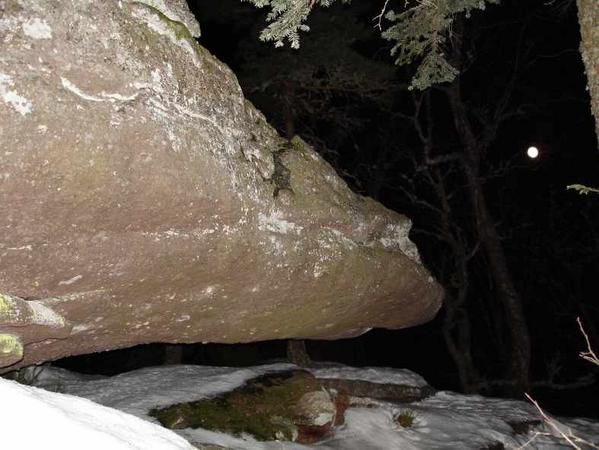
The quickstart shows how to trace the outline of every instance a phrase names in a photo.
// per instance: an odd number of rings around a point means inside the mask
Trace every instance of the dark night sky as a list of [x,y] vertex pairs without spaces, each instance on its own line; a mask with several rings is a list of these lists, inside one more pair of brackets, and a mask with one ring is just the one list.
[[[494,104],[507,87],[518,51],[521,66],[511,101],[520,113],[502,124],[484,159],[485,189],[516,284],[521,291],[533,339],[533,377],[546,378],[550,360],[558,358],[564,368],[563,383],[594,370],[577,358],[583,343],[575,327],[574,318],[582,314],[591,332],[599,328],[599,311],[596,306],[599,240],[597,226],[599,199],[566,191],[565,186],[576,182],[599,187],[599,155],[579,51],[579,36],[574,1],[563,12],[543,0],[503,0],[501,6],[489,6],[484,13],[474,13],[463,34],[474,58],[461,79],[464,92],[470,102],[484,108]],[[430,324],[403,331],[374,331],[360,338],[332,343],[312,343],[309,348],[315,358],[338,360],[356,365],[376,365],[409,368],[418,372],[439,388],[457,389],[455,370],[440,332],[442,314]],[[243,71],[254,50],[280,52],[268,44],[260,44],[256,33],[264,26],[264,13],[238,0],[190,0],[190,5],[203,27],[200,43],[235,70],[247,96],[258,104],[275,126],[281,121],[280,112],[268,96],[259,97],[243,83],[253,75]],[[320,137],[333,153],[323,152],[355,189],[367,194],[368,172],[356,170],[351,161],[369,161],[381,152],[380,142],[372,137],[385,135],[394,125],[395,115],[410,112],[406,91],[390,90],[383,108],[362,99],[334,98],[331,103],[357,123],[361,134],[339,136],[329,132],[330,122],[313,118],[297,125],[297,133],[314,134],[314,130],[326,130]],[[363,55],[395,71],[395,83],[408,83],[412,68],[393,69],[388,56],[389,43],[378,38],[371,21],[383,2],[353,2],[349,16],[358,17],[372,33],[351,45]],[[599,416],[589,397],[596,398],[597,385],[576,391],[536,390],[537,397],[556,412]],[[390,208],[410,214],[417,228],[425,228],[427,218],[397,190],[403,165],[391,167],[388,185],[377,191],[377,197]],[[458,150],[459,145],[449,126],[442,125],[451,121],[448,105],[432,90],[440,148]],[[238,351],[228,349],[249,364],[252,358],[282,356],[283,344],[275,343],[245,347]],[[472,260],[473,288],[470,301],[475,305],[477,296],[488,296],[483,257]],[[424,260],[434,273],[442,248],[428,238],[414,233]],[[207,363],[223,363],[215,355],[226,350],[221,345],[187,351]],[[525,149],[533,143],[542,150],[538,160],[526,159]],[[304,43],[317,35],[318,17],[308,23],[316,28],[302,35]],[[333,8],[325,13],[336,15],[344,8]],[[490,364],[487,376],[497,369]],[[474,107],[469,112],[474,116],[479,113]],[[405,145],[415,144],[406,137]],[[474,305],[470,313],[478,313]]]

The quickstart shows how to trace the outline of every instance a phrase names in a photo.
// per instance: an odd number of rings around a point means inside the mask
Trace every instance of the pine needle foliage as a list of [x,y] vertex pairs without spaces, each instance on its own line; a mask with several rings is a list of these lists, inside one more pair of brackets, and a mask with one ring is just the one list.
[[[335,0],[241,0],[250,3],[259,8],[269,7],[271,10],[267,16],[267,21],[271,23],[262,32],[260,36],[261,40],[274,42],[276,47],[283,46],[285,41],[289,42],[292,48],[299,48],[300,42],[299,31],[309,31],[309,26],[305,22],[312,8],[317,5],[324,7],[330,6]],[[349,3],[350,0],[340,0],[344,3]]]
[[[455,16],[462,13],[468,17],[473,10],[484,9],[488,3],[497,4],[501,0],[397,0],[404,9],[398,13],[393,10],[388,11],[384,17],[393,24],[383,32],[383,38],[396,42],[392,50],[392,55],[397,56],[395,61],[397,65],[418,64],[410,88],[423,90],[435,84],[452,81],[458,75],[458,70],[449,63],[444,52],[444,48],[451,33],[451,26]],[[317,6],[328,7],[337,0],[241,0],[250,3],[259,8],[271,8],[266,20],[270,23],[261,33],[260,40],[273,42],[278,47],[283,46],[287,40],[292,48],[300,48],[300,31],[309,31],[309,27],[305,22],[312,9]],[[381,0],[383,11],[388,5],[391,1]],[[339,0],[343,3],[348,3],[352,0]]]
[[395,62],[399,65],[407,65],[420,61],[410,87],[423,90],[435,84],[454,81],[459,71],[448,62],[444,53],[444,48],[451,33],[451,26],[455,16],[459,14],[464,14],[469,17],[472,10],[479,9],[484,10],[487,3],[499,3],[499,0],[417,0],[414,5],[399,14],[392,10],[386,14],[386,19],[394,24],[382,33],[384,38],[396,42],[391,51],[392,55],[397,56]]

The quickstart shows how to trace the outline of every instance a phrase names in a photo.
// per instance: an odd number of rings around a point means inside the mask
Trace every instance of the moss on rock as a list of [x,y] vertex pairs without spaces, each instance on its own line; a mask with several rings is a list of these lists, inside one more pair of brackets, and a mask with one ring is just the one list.
[[298,432],[295,423],[298,420],[296,406],[301,398],[308,393],[322,390],[321,386],[314,376],[305,371],[287,371],[268,374],[253,379],[234,391],[209,399],[175,405],[166,408],[150,410],[150,415],[158,419],[163,426],[173,429],[192,428],[203,428],[238,435],[247,433],[259,440],[297,440]]

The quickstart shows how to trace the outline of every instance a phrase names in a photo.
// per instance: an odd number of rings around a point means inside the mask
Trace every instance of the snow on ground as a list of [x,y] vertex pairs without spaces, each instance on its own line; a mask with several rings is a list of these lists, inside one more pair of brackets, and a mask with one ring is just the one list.
[[319,378],[340,378],[366,381],[376,383],[383,383],[407,385],[419,387],[423,387],[428,384],[424,378],[417,374],[407,369],[397,369],[378,367],[374,368],[370,367],[356,367],[342,366],[335,364],[331,364],[311,370],[314,375]]
[[0,421],[2,425],[0,437],[0,447],[8,449],[113,450],[191,450],[193,447],[183,439],[170,431],[156,426],[131,415],[99,405],[88,400],[68,395],[57,394],[33,387],[20,385],[16,382],[0,378]]
[[[147,413],[150,409],[203,398],[234,389],[249,379],[265,373],[293,368],[290,364],[273,364],[248,368],[232,368],[197,366],[167,366],[147,368],[111,377],[90,377],[51,367],[44,370],[35,382],[37,386],[70,394],[81,398],[47,392],[0,379],[0,397],[4,408],[0,408],[0,421],[3,425],[1,442],[5,445],[7,433],[11,439],[19,439],[19,448],[76,449],[125,449],[164,450],[192,448],[173,433],[162,428]],[[177,430],[179,434],[193,443],[214,444],[237,450],[299,450],[313,448],[325,450],[389,450],[482,449],[501,442],[507,449],[571,449],[546,425],[515,437],[511,424],[543,420],[534,406],[526,402],[470,396],[449,392],[441,392],[422,401],[404,405],[372,400],[379,408],[351,408],[346,411],[346,424],[337,429],[334,437],[312,446],[283,442],[258,442],[248,437],[241,438],[204,430]],[[411,371],[381,368],[356,368],[330,365],[313,370],[317,377],[355,379],[381,383],[406,384],[421,387],[426,381]],[[592,442],[599,442],[599,424],[583,419],[559,419],[559,425]],[[413,427],[403,428],[393,419],[397,414],[410,410],[415,416]],[[88,400],[119,410],[107,409]]]

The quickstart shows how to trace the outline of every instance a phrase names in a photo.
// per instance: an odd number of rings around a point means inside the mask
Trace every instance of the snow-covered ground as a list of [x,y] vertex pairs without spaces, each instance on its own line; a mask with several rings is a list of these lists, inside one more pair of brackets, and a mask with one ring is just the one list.
[[[241,438],[199,429],[178,430],[176,434],[159,426],[155,420],[147,415],[149,409],[195,400],[234,389],[249,379],[268,372],[294,368],[287,364],[273,364],[248,368],[231,368],[196,366],[167,366],[142,369],[112,377],[90,377],[51,367],[45,369],[34,383],[39,387],[62,392],[55,393],[0,378],[1,420],[0,448],[80,450],[106,450],[137,449],[150,450],[193,449],[191,443],[214,444],[233,449],[256,450],[260,449],[297,450],[312,448],[338,450],[385,450],[484,449],[500,443],[507,449],[560,449],[571,448],[554,428],[546,424],[534,428],[526,434],[515,435],[511,424],[542,420],[539,411],[529,403],[442,392],[419,402],[402,405],[376,401],[378,408],[351,408],[346,410],[346,423],[337,429],[334,437],[315,445],[308,446],[285,442],[258,442],[248,437]],[[332,366],[313,370],[316,377],[355,379],[384,383],[406,384],[421,387],[426,383],[418,374],[405,370]],[[581,419],[552,418],[561,430],[592,442],[599,443],[599,423]],[[394,420],[394,416],[408,409],[415,417],[413,426],[405,429]]]

